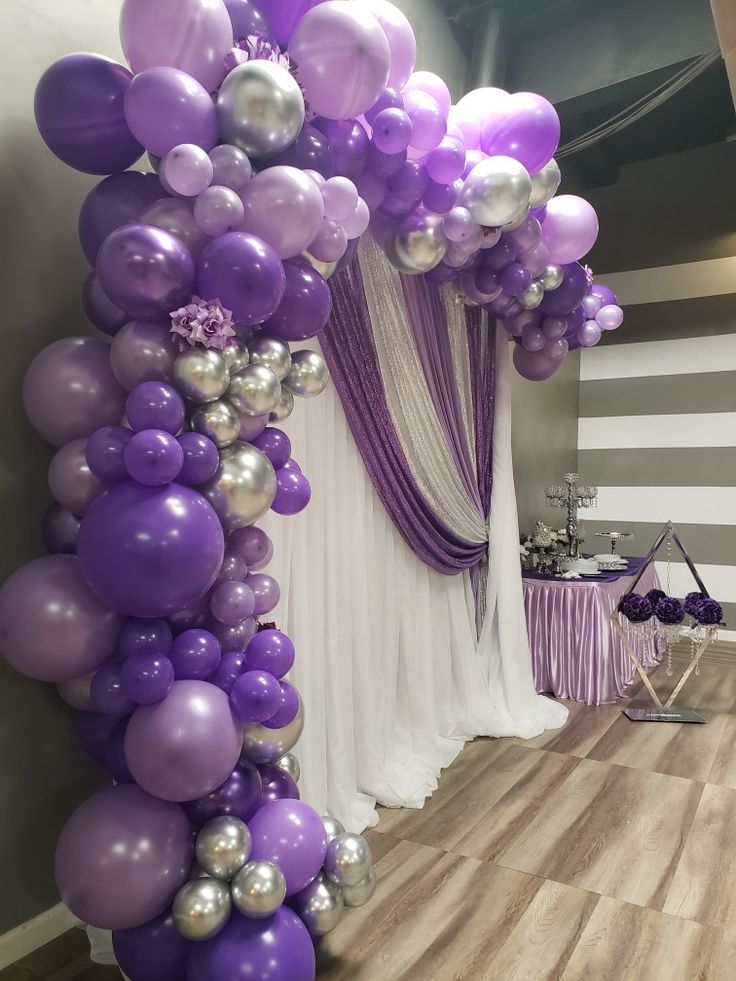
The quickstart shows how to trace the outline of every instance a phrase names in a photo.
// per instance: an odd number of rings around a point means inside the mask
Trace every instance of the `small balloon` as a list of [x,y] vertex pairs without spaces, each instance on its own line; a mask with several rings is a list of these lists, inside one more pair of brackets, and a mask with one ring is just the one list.
[[211,403],[225,394],[230,381],[230,372],[226,359],[221,352],[209,348],[193,347],[179,354],[173,365],[173,383],[184,398],[197,403]]
[[250,360],[252,364],[260,365],[270,370],[280,382],[286,378],[291,367],[292,359],[288,345],[283,341],[270,337],[263,333],[259,333],[251,342],[249,346]]
[[272,915],[284,902],[286,891],[286,882],[283,874],[277,866],[267,861],[253,861],[247,863],[236,873],[231,885],[232,900],[234,905],[244,916],[256,919],[264,918]]
[[368,842],[361,835],[347,832],[336,836],[328,844],[324,862],[325,873],[338,884],[356,885],[368,874],[373,864],[371,851]]
[[177,929],[187,940],[201,942],[208,940],[216,936],[225,926],[230,916],[232,905],[228,884],[213,878],[207,877],[194,879],[184,884],[175,897],[172,910],[173,919]]
[[230,530],[255,523],[270,508],[276,493],[276,476],[273,466],[265,455],[247,443],[236,442],[222,451],[220,465],[214,478],[202,488],[202,492],[213,506],[225,528]]
[[340,886],[323,872],[319,872],[313,881],[293,897],[294,909],[302,919],[313,938],[323,937],[337,926],[344,912],[344,902]]
[[249,365],[231,378],[227,393],[228,399],[241,414],[256,416],[272,412],[278,406],[281,390],[281,386],[278,378],[271,369],[257,363]]
[[217,879],[230,880],[245,864],[251,851],[251,837],[247,824],[239,818],[227,815],[223,815],[210,820],[202,827],[196,838],[195,853],[198,864],[211,876]]
[[377,884],[376,870],[372,868],[363,880],[354,885],[349,885],[345,884],[341,887],[346,908],[357,908],[362,906],[369,902],[375,892]]
[[223,449],[232,445],[239,439],[241,426],[239,413],[227,399],[218,399],[196,408],[192,416],[191,424],[193,429],[213,442],[217,448]]
[[291,753],[287,753],[282,757],[275,761],[273,765],[278,767],[283,770],[293,779],[295,783],[298,783],[301,773],[299,761],[295,755]]
[[324,358],[316,352],[307,350],[294,352],[291,358],[291,367],[284,383],[294,395],[306,398],[317,396],[323,392],[329,381],[329,372]]

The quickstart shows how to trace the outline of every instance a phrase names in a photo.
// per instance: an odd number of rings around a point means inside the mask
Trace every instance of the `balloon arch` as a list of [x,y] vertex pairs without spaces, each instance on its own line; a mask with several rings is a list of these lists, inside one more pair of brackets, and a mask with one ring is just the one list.
[[[279,584],[265,572],[273,545],[256,523],[268,510],[294,515],[309,503],[310,488],[279,425],[299,398],[320,395],[329,379],[320,354],[288,346],[320,334],[331,312],[329,277],[348,263],[368,226],[398,270],[455,288],[468,304],[486,305],[514,339],[516,368],[529,379],[554,375],[569,349],[592,345],[623,320],[615,296],[578,263],[597,239],[597,215],[583,198],[555,194],[561,176],[553,157],[561,132],[555,109],[541,96],[481,87],[454,104],[441,77],[414,69],[415,39],[405,15],[385,0],[123,0],[119,32],[130,69],[97,54],[71,54],[52,64],[39,81],[34,105],[37,125],[48,147],[71,168],[106,177],[88,193],[78,221],[81,246],[92,268],[84,287],[84,306],[90,321],[113,341],[77,336],[54,342],[33,359],[22,394],[30,422],[57,451],[48,470],[53,502],[43,520],[47,553],[12,574],[0,591],[0,639],[6,660],[31,678],[53,683],[76,713],[83,746],[116,780],[73,813],[59,839],[55,872],[62,899],[85,922],[111,930],[120,966],[133,981],[222,981],[247,976],[298,981],[315,976],[314,941],[334,927],[345,909],[368,901],[376,884],[368,843],[299,800],[297,760],[291,753],[303,726],[302,700],[285,677],[294,661],[294,644],[266,617],[279,601]],[[154,172],[128,171],[146,151]]]

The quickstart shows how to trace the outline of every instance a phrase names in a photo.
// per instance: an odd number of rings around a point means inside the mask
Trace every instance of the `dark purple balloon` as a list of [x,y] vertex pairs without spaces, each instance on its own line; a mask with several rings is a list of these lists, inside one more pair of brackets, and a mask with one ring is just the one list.
[[128,723],[128,717],[118,720],[105,743],[102,762],[103,767],[118,784],[134,783],[126,762],[124,750],[124,741]]
[[123,660],[114,659],[104,663],[96,671],[91,683],[90,690],[91,702],[96,711],[109,715],[119,717],[130,714],[136,706],[124,693],[121,682],[121,671]]
[[124,102],[133,77],[127,68],[104,56],[90,53],[77,53],[65,56],[53,63],[42,75],[35,92],[34,109],[36,124],[47,146],[66,164],[80,171],[95,174],[111,174],[126,170],[142,155],[143,148],[130,131],[124,115]]
[[210,599],[210,608],[213,616],[220,622],[228,626],[236,626],[253,615],[255,607],[255,596],[251,588],[243,582],[233,581],[223,581],[213,589]]
[[151,429],[159,429],[171,434],[177,433],[185,422],[185,408],[183,400],[174,387],[166,383],[158,381],[147,381],[139,384],[130,393],[126,402],[126,415],[131,428],[136,432]]
[[99,250],[106,237],[113,231],[129,223],[136,222],[147,208],[166,194],[156,174],[127,171],[106,178],[100,182],[88,193],[81,207],[78,225],[79,238],[84,254],[91,266],[95,265]]
[[173,639],[171,628],[165,619],[130,619],[125,623],[119,635],[117,648],[120,655],[124,658],[143,652],[155,654],[160,656],[167,655],[171,648]]
[[219,298],[225,307],[232,310],[236,323],[241,326],[249,326],[261,323],[274,314],[284,297],[286,286],[284,267],[274,248],[255,236],[242,232],[230,232],[215,239],[205,248],[198,260],[197,277],[197,293],[206,299]]
[[120,669],[120,679],[123,692],[129,699],[137,704],[152,704],[162,700],[172,688],[175,680],[175,674],[172,662],[168,657],[148,650],[142,650],[125,658]]
[[516,247],[510,239],[502,237],[495,245],[484,251],[484,265],[495,271],[501,271],[511,264],[517,257]]
[[250,35],[270,36],[270,27],[267,21],[256,5],[250,0],[223,0],[230,17],[235,41],[245,40]]
[[177,437],[183,451],[183,465],[178,477],[178,482],[190,486],[198,486],[205,483],[214,477],[219,464],[219,455],[216,445],[205,435],[194,432],[186,432]]
[[265,670],[280,679],[291,669],[295,656],[294,645],[288,636],[281,631],[274,629],[266,629],[258,632],[249,644],[246,653],[246,665],[248,670]]
[[229,651],[222,654],[221,659],[217,667],[208,680],[212,684],[220,688],[228,694],[230,694],[234,685],[245,669],[245,664],[246,656],[244,651]]
[[205,592],[199,599],[169,615],[167,619],[173,634],[177,635],[186,630],[203,626],[208,619],[209,611],[209,595]]
[[246,670],[237,680],[231,692],[231,705],[237,717],[244,723],[262,723],[274,716],[280,706],[281,690],[278,680],[269,672],[262,670]]
[[286,150],[274,157],[269,158],[264,166],[267,167],[284,165],[304,169],[314,170],[327,179],[335,175],[335,156],[327,137],[319,130],[313,126],[306,124],[302,129],[294,142]]
[[130,319],[129,314],[112,302],[102,288],[95,272],[90,272],[83,287],[83,305],[86,316],[94,326],[109,336],[114,336]]
[[41,530],[44,546],[49,554],[76,554],[76,542],[81,519],[70,511],[55,502],[51,502],[44,513]]
[[300,799],[300,793],[296,782],[292,776],[275,764],[263,764],[259,768],[262,784],[262,797],[264,802],[282,799]]
[[200,680],[207,679],[216,669],[220,661],[222,650],[220,643],[214,635],[206,630],[195,628],[183,632],[174,639],[172,647],[169,653],[169,657],[173,665],[176,679]]
[[390,88],[385,88],[372,107],[364,113],[365,118],[368,123],[372,125],[374,120],[379,113],[386,109],[394,108],[404,110],[404,101],[401,95],[396,89]]
[[500,283],[499,273],[495,270],[486,266],[482,266],[474,272],[474,282],[478,290],[484,294],[491,296],[499,289]]
[[414,160],[406,160],[393,176],[389,178],[389,188],[397,197],[408,201],[419,200],[429,186],[429,179],[423,164]]
[[297,714],[299,707],[299,696],[295,687],[288,682],[282,681],[280,684],[280,692],[278,706],[274,714],[264,721],[265,726],[272,729],[278,729],[286,726],[293,721]]
[[365,176],[369,174],[382,178],[387,179],[398,173],[407,161],[407,154],[406,150],[401,151],[391,154],[386,153],[378,149],[374,144],[370,142],[365,172],[357,180],[358,187]]
[[255,812],[262,800],[262,784],[258,769],[251,763],[241,762],[222,785],[205,797],[185,803],[183,807],[188,818],[196,827],[200,827],[215,817],[228,815],[247,821]]
[[532,279],[531,274],[527,268],[521,263],[514,261],[501,272],[499,280],[500,285],[507,294],[513,297],[518,297],[530,284]]
[[291,442],[288,436],[281,430],[275,427],[268,427],[257,437],[250,441],[267,456],[277,471],[289,460],[291,453]]
[[219,570],[224,552],[222,527],[211,505],[195,491],[177,484],[156,488],[142,487],[131,480],[114,485],[95,500],[88,510],[80,528],[77,552],[83,574],[91,588],[106,605],[119,612],[138,617],[160,617],[175,613],[194,603],[208,591]]
[[208,151],[218,143],[218,135],[215,108],[210,95],[200,83],[189,75],[173,67],[153,67],[138,73],[132,82],[125,100],[125,116],[131,131],[147,150],[161,158],[176,146],[183,144],[194,144]]
[[334,153],[335,174],[353,179],[359,177],[365,166],[368,152],[369,140],[367,133],[357,120],[335,120],[318,117],[312,121],[312,125],[326,136]]
[[234,549],[242,558],[248,568],[257,569],[269,561],[273,553],[273,544],[267,533],[254,525],[233,530],[228,539],[228,549]]
[[293,515],[299,513],[308,505],[311,498],[311,487],[308,480],[304,474],[298,471],[280,469],[276,472],[277,484],[276,495],[271,507],[276,513],[283,515]]
[[131,478],[146,486],[159,486],[169,483],[177,478],[183,466],[184,456],[182,447],[173,435],[161,429],[147,429],[136,433],[129,442],[124,451],[124,460],[127,471]]
[[186,981],[187,969],[192,943],[184,939],[176,927],[170,912],[166,911],[158,917],[139,927],[126,930],[114,930],[112,936],[114,953],[121,970],[127,977],[139,981]]
[[379,207],[386,195],[388,188],[387,179],[367,169],[355,182],[356,187],[360,196],[364,200],[370,211],[372,211]]
[[565,315],[571,313],[581,302],[588,290],[588,281],[586,272],[578,262],[561,265],[564,275],[562,283],[554,290],[546,292],[539,308],[543,313],[550,315]]
[[250,617],[235,626],[229,626],[212,619],[209,623],[209,628],[219,641],[223,649],[229,651],[244,651],[257,631],[257,626],[254,618]]
[[225,552],[222,564],[214,585],[224,582],[235,581],[243,582],[247,574],[248,570],[246,564],[237,552],[233,551],[228,547]]
[[277,581],[271,576],[261,573],[249,573],[245,582],[253,589],[256,599],[255,616],[261,616],[273,610],[280,600],[280,587]]
[[441,262],[425,275],[425,280],[432,285],[442,285],[446,283],[452,282],[458,278],[459,272],[458,270],[449,266],[445,262]]
[[92,711],[79,711],[74,713],[74,724],[81,746],[88,756],[101,766],[104,765],[106,747],[109,737],[119,720],[112,716]]
[[424,206],[430,211],[436,214],[446,214],[456,205],[458,194],[454,184],[440,184],[430,180],[422,199]]
[[284,263],[285,279],[285,291],[279,306],[264,325],[264,331],[269,335],[285,341],[298,341],[313,337],[324,329],[331,313],[332,301],[329,287],[323,277],[313,269],[309,263],[301,259],[291,259]]

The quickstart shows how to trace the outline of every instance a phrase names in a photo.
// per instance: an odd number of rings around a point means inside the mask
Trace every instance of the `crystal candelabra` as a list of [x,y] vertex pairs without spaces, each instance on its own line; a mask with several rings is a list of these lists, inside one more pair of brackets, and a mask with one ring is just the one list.
[[564,474],[565,485],[552,485],[545,488],[545,496],[549,507],[563,508],[567,509],[567,518],[566,531],[568,539],[568,555],[575,558],[578,553],[578,522],[577,513],[579,508],[589,508],[595,506],[597,495],[597,487],[578,484],[579,475],[574,473]]

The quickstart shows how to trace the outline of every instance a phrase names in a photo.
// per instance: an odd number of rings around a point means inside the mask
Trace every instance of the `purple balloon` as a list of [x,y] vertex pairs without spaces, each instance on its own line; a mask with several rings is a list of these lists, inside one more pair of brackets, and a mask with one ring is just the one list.
[[133,76],[127,68],[104,56],[90,53],[78,53],[65,56],[53,63],[42,75],[36,89],[34,105],[35,118],[40,134],[51,151],[65,163],[75,169],[94,174],[111,174],[126,170],[142,155],[143,148],[131,132],[124,116],[124,103]]
[[494,107],[488,115],[482,127],[482,150],[489,155],[505,155],[520,161],[532,175],[549,162],[558,146],[560,135],[560,122],[556,111],[549,101],[535,93],[519,92],[500,100],[498,108]]
[[555,290],[546,292],[539,308],[544,314],[559,315],[568,314],[580,304],[588,289],[587,273],[579,263],[574,262],[562,266],[564,277],[562,283]]
[[421,89],[412,89],[403,93],[406,112],[409,117],[412,126],[411,145],[415,150],[428,151],[438,146],[446,135],[447,129],[447,115],[442,110],[434,97]]
[[428,155],[425,162],[426,171],[431,180],[441,184],[451,183],[461,177],[465,166],[466,154],[465,149],[459,141],[447,135]]
[[23,404],[30,423],[42,437],[54,446],[60,447],[74,439],[88,436],[101,426],[117,423],[123,414],[125,394],[110,370],[109,345],[98,339],[79,337],[69,337],[55,342],[42,350],[33,360],[26,373],[23,384]]
[[499,281],[502,288],[509,296],[518,297],[529,286],[532,280],[531,273],[519,262],[513,262],[501,272]]
[[372,126],[377,116],[383,111],[387,109],[404,109],[404,101],[399,91],[394,88],[385,88],[374,103],[369,109],[365,111],[364,116],[367,122]]
[[215,670],[208,680],[229,695],[234,685],[245,669],[245,664],[246,656],[244,651],[228,651],[222,655],[220,662]]
[[324,329],[331,313],[332,303],[330,289],[323,277],[313,269],[309,263],[301,259],[294,259],[284,263],[285,289],[281,302],[263,326],[264,332],[269,335],[285,341],[298,341],[313,337]]
[[42,520],[42,539],[47,552],[54,554],[67,554],[72,555],[76,553],[76,541],[80,523],[80,518],[58,504],[53,502],[47,507]]
[[191,864],[193,847],[189,822],[180,806],[154,798],[135,785],[121,785],[99,791],[82,804],[67,821],[57,844],[55,859],[55,877],[63,902],[83,921],[103,929],[127,929],[140,926],[167,909],[175,893],[187,877]]
[[122,620],[95,597],[82,577],[76,556],[58,554],[35,559],[13,572],[0,587],[0,649],[8,662],[17,670],[28,676],[41,681],[62,682],[85,674],[95,669],[113,654]]
[[271,507],[276,513],[283,515],[293,515],[302,511],[308,505],[311,498],[311,487],[305,475],[297,471],[288,471],[278,470],[276,474],[277,482],[277,492]]
[[242,742],[242,735],[230,708],[228,697],[221,689],[204,681],[183,680],[175,682],[167,697],[156,704],[137,708],[130,719],[125,742],[126,759],[133,777],[141,787],[163,800],[176,801],[194,800],[210,793],[222,784],[232,772],[238,760]]
[[221,567],[215,582],[217,584],[230,581],[237,581],[242,582],[246,577],[248,570],[246,564],[238,554],[228,546],[225,551]]
[[542,350],[545,345],[545,336],[538,326],[533,324],[529,324],[523,327],[521,337],[521,343],[524,349],[532,352]]
[[313,170],[328,179],[335,175],[335,155],[328,139],[320,130],[313,126],[305,124],[294,142],[285,150],[276,156],[268,159],[264,164],[264,169],[276,166],[288,166],[304,170]]
[[253,173],[252,165],[246,154],[238,148],[229,144],[215,146],[209,155],[213,165],[213,184],[227,187],[237,192],[241,192],[245,188]]
[[209,628],[219,641],[223,649],[232,652],[244,652],[257,630],[256,620],[252,618],[247,618],[236,626],[230,626],[223,624],[216,620],[210,621]]
[[177,439],[183,453],[183,464],[178,476],[178,482],[188,486],[200,486],[213,478],[219,465],[219,455],[216,445],[207,437],[200,433],[190,432],[181,434]]
[[123,627],[118,638],[118,651],[121,657],[126,658],[131,657],[136,654],[145,653],[161,656],[167,655],[171,649],[173,640],[171,628],[164,619],[129,619]]
[[226,72],[225,57],[233,46],[233,31],[230,17],[223,3],[216,3],[211,0],[157,0],[156,4],[147,0],[124,0],[120,17],[120,38],[126,58],[135,74],[162,64],[180,69],[199,81],[207,92],[214,90],[223,81]]
[[506,233],[511,241],[515,244],[519,252],[523,253],[536,248],[541,240],[541,226],[538,220],[531,215],[527,215],[521,225]]
[[228,549],[235,549],[249,568],[256,570],[266,565],[273,555],[273,543],[267,534],[255,525],[244,527],[233,530],[228,539]]
[[371,142],[368,146],[366,169],[356,180],[360,181],[366,174],[386,178],[391,177],[401,169],[407,160],[407,155],[406,151],[388,154],[381,151]]
[[340,259],[347,249],[347,235],[341,224],[336,221],[325,218],[317,235],[309,245],[308,250],[313,257],[322,262],[335,262]]
[[482,266],[474,272],[474,281],[476,287],[481,293],[492,296],[496,293],[500,285],[499,273],[491,268],[486,266]]
[[144,381],[165,381],[171,378],[173,365],[178,352],[176,342],[170,331],[170,323],[147,320],[131,320],[117,333],[110,349],[110,362],[113,373],[122,387],[128,391]]
[[117,725],[119,720],[96,712],[87,710],[75,712],[75,729],[81,745],[85,753],[100,766],[104,766],[107,744],[113,730]]
[[595,320],[587,320],[577,331],[577,339],[582,347],[591,347],[596,345],[600,340],[602,332],[601,328]]
[[212,241],[203,252],[199,260],[197,272],[197,293],[206,298],[219,298],[226,307],[232,310],[236,321],[240,326],[250,326],[263,322],[276,311],[284,296],[286,285],[284,268],[276,252],[267,243],[253,235],[242,232],[230,232]]
[[261,0],[259,5],[268,28],[264,33],[272,36],[282,49],[286,48],[296,24],[319,0]]
[[85,314],[92,324],[108,336],[115,336],[129,319],[129,315],[110,300],[102,288],[95,272],[90,272],[83,286],[83,305]]
[[167,619],[173,634],[177,635],[186,630],[203,626],[206,622],[209,610],[209,599],[206,591],[201,597],[185,607],[178,610],[174,613],[168,615]]
[[601,306],[606,305],[618,305],[616,294],[608,287],[602,284],[594,284],[591,290],[591,294],[599,298],[601,302]]
[[248,821],[260,804],[262,797],[262,785],[259,770],[252,764],[244,761],[238,764],[223,784],[204,797],[183,804],[187,817],[196,827],[200,827],[213,818],[226,815],[236,817],[244,821]]
[[86,460],[90,470],[101,480],[107,483],[113,483],[127,478],[127,473],[123,461],[123,452],[132,436],[131,430],[120,426],[106,426],[99,429],[87,439],[85,448]]
[[597,215],[593,207],[584,199],[574,195],[560,195],[551,199],[547,204],[547,210],[543,225],[543,239],[549,250],[550,261],[561,264],[572,263],[586,255],[594,245],[597,238],[599,227]]
[[401,167],[389,180],[389,189],[400,198],[409,201],[420,199],[428,187],[429,179],[422,163],[412,160],[407,160]]
[[119,717],[129,715],[133,710],[135,705],[126,695],[122,687],[120,674],[123,661],[118,659],[112,659],[99,667],[92,678],[90,689],[91,702],[95,710],[104,714]]
[[186,246],[175,236],[157,226],[131,224],[113,231],[106,239],[99,251],[97,270],[102,288],[114,303],[134,316],[147,317],[169,311],[190,300],[194,282],[194,262]]
[[218,141],[215,107],[206,89],[196,80],[189,75],[172,67],[154,67],[135,75],[125,100],[125,117],[132,132],[148,151],[162,158],[173,148],[182,144],[194,144],[209,152]]
[[241,423],[239,437],[240,440],[250,442],[264,431],[270,419],[270,414],[266,414],[259,416],[249,416],[244,414],[240,414]]
[[79,711],[88,712],[93,711],[90,689],[95,672],[93,671],[73,679],[59,683],[55,686],[60,696],[66,704]]
[[546,317],[542,323],[542,329],[546,337],[550,339],[556,339],[564,336],[568,328],[568,324],[566,318],[560,317]]
[[206,630],[196,628],[184,631],[175,638],[169,654],[177,680],[186,679],[203,680],[208,678],[216,669],[220,661],[222,649],[220,643],[214,635]]
[[253,817],[249,825],[252,837],[251,861],[270,861],[282,871],[286,880],[288,897],[300,891],[317,875],[324,859],[326,848],[326,834],[319,815],[312,808],[300,801],[285,799],[270,802],[261,807]]
[[255,596],[251,588],[243,582],[233,581],[224,581],[215,587],[210,598],[210,607],[213,617],[227,626],[236,626],[253,615],[255,608]]
[[600,308],[595,317],[595,321],[602,330],[615,330],[620,326],[624,318],[623,310],[618,305],[612,304],[606,304]]
[[546,354],[543,350],[529,351],[517,344],[514,349],[513,358],[514,364],[518,372],[526,379],[532,381],[545,381],[558,371],[562,363],[561,359],[553,358]]
[[280,429],[273,427],[267,427],[259,436],[252,440],[252,444],[262,451],[269,459],[277,471],[287,462],[291,455],[291,442],[288,436]]
[[147,208],[163,196],[163,190],[156,174],[127,171],[106,178],[97,184],[87,195],[80,210],[78,229],[80,242],[87,261],[94,267],[101,244],[111,232],[124,225],[138,220]]
[[235,41],[245,40],[248,36],[256,34],[267,37],[271,34],[270,24],[264,17],[259,8],[250,0],[223,0],[231,21]]
[[236,681],[231,693],[231,707],[240,721],[247,723],[262,723],[274,716],[280,706],[281,690],[278,680],[271,674],[262,670],[246,670]]
[[330,119],[318,117],[312,121],[312,125],[327,137],[334,156],[334,171],[336,175],[343,176],[354,180],[359,177],[365,168],[369,150],[369,138],[363,126],[356,119]]
[[406,112],[398,108],[387,108],[378,113],[373,122],[372,139],[374,144],[382,152],[388,154],[399,153],[407,148],[412,138],[412,121]]
[[128,396],[125,408],[127,418],[134,433],[150,429],[159,429],[173,435],[181,429],[185,420],[185,409],[183,400],[175,388],[167,383],[156,381],[146,381],[136,386]]
[[314,946],[306,927],[298,915],[286,906],[281,906],[273,916],[262,919],[253,919],[234,914],[225,927],[214,939],[193,945],[187,976],[188,981],[238,981],[245,978],[256,978],[260,981],[313,981],[316,971]]
[[312,178],[296,168],[288,166],[277,166],[262,171],[251,180],[243,192],[243,202],[245,210],[243,229],[267,243],[273,248],[281,259],[291,258],[299,255],[308,247],[319,231],[324,217],[324,207],[320,189]]
[[128,722],[128,718],[119,718],[104,744],[103,751],[102,766],[117,784],[130,784],[134,782],[126,763],[124,751],[124,740]]
[[278,582],[271,576],[261,573],[249,573],[246,578],[246,582],[254,592],[256,601],[254,616],[263,616],[275,608],[280,599],[280,588]]
[[288,682],[282,681],[280,684],[280,691],[277,710],[266,720],[262,720],[265,726],[272,729],[280,729],[290,724],[296,716],[299,709],[300,701],[298,693],[295,687]]
[[424,193],[422,202],[426,208],[436,214],[446,214],[452,210],[457,203],[457,190],[453,184],[440,184],[430,181]]
[[68,443],[57,451],[51,461],[48,471],[48,485],[53,496],[60,505],[68,509],[75,515],[83,515],[93,500],[104,490],[104,486],[97,476],[89,469],[85,454],[87,439],[79,439]]
[[495,245],[489,248],[484,251],[484,265],[494,270],[500,272],[512,264],[516,258],[517,254],[516,246],[508,237],[502,237]]
[[184,460],[183,449],[175,437],[169,433],[159,429],[148,429],[136,433],[126,445],[123,456],[126,469],[132,479],[146,486],[161,486],[175,480],[181,471]]
[[457,206],[448,213],[443,220],[443,231],[450,242],[459,243],[471,238],[478,227],[469,211],[465,207]]
[[295,656],[294,645],[288,636],[279,630],[269,628],[258,632],[248,645],[246,663],[248,670],[264,670],[280,680],[291,669]]
[[114,485],[92,503],[81,525],[78,540],[78,554],[84,577],[97,595],[110,607],[119,612],[138,617],[159,617],[174,613],[196,602],[211,586],[220,568],[224,552],[222,527],[213,509],[203,496],[188,488],[173,483],[160,488],[143,487],[130,480]]
[[186,981],[187,966],[192,946],[191,942],[185,940],[176,927],[170,913],[166,911],[154,919],[136,928],[113,931],[112,938],[114,953],[120,969],[128,977],[140,981]]
[[264,803],[282,799],[300,799],[299,787],[293,777],[277,765],[267,763],[259,767],[262,784],[262,796]]
[[165,197],[156,201],[141,214],[139,223],[158,227],[168,232],[177,238],[186,246],[193,258],[197,258],[211,239],[197,222],[192,201],[178,197]]
[[560,359],[565,357],[569,349],[569,345],[567,341],[564,337],[558,337],[552,338],[548,337],[543,348],[546,354],[553,358]]
[[210,236],[215,237],[240,228],[242,223],[244,211],[242,200],[235,191],[223,186],[214,185],[207,188],[198,195],[194,205],[194,216],[200,228]]

